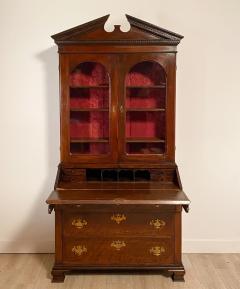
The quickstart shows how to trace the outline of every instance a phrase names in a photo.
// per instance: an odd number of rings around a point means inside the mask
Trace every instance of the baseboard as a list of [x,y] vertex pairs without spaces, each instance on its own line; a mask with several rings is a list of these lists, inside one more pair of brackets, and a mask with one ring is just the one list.
[[236,239],[232,240],[216,239],[184,239],[183,242],[183,252],[186,253],[240,253],[240,240],[236,240]]
[[[233,240],[211,239],[183,239],[183,252],[186,253],[240,253],[240,240]],[[0,241],[0,253],[54,253],[54,242],[52,241]]]

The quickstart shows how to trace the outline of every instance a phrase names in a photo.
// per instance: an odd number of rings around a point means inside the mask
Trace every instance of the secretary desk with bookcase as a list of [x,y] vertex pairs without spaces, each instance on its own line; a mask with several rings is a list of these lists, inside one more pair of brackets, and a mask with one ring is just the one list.
[[109,16],[108,15],[51,36],[58,46],[59,53],[61,141],[61,161],[59,165],[54,189],[47,201],[50,213],[54,208],[55,214],[55,261],[52,271],[53,282],[64,282],[65,274],[79,271],[102,270],[155,270],[171,276],[175,280],[183,280],[185,271],[181,259],[181,216],[182,208],[188,212],[189,200],[183,191],[175,159],[175,98],[176,76],[176,49],[182,36],[126,14],[131,27],[128,32],[122,32],[118,24],[112,33],[105,31],[104,26]]

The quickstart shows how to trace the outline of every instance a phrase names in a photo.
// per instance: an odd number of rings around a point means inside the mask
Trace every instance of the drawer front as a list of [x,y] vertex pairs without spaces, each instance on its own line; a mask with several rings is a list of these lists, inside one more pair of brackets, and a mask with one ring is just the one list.
[[132,212],[119,209],[115,209],[114,211],[104,212],[106,211],[95,212],[73,211],[75,212],[67,211],[63,212],[63,228],[64,236],[74,237],[93,236],[133,236],[172,236],[174,227],[174,214],[170,212],[166,213],[156,212],[153,213],[149,212]]
[[118,266],[130,266],[151,265],[155,266],[162,265],[173,264],[174,258],[174,249],[172,238],[137,238],[136,239],[130,238],[107,238],[103,239],[83,238],[75,240],[69,239],[64,239],[63,244],[63,263],[76,263],[80,266],[92,266],[96,265],[107,266],[113,265]]

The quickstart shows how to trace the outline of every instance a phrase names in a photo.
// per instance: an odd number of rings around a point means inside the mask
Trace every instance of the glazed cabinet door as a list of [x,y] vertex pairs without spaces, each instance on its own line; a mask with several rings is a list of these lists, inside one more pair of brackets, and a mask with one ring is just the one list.
[[174,160],[174,131],[175,87],[175,54],[167,53],[138,53],[136,54],[123,54],[120,58],[119,64],[121,73],[119,87],[119,111],[120,119],[118,144],[119,146],[119,157],[122,162],[157,162],[160,160]]
[[115,162],[116,158],[116,135],[117,131],[116,126],[116,110],[115,75],[114,65],[116,61],[115,57],[111,55],[97,54],[62,54],[60,57],[60,73],[61,95],[61,157],[63,162],[68,163],[92,163]]

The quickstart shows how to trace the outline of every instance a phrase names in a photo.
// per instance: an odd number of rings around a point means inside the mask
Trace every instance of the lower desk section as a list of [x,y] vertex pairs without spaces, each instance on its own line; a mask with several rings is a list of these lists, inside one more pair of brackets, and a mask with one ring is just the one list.
[[55,259],[55,264],[52,271],[53,278],[53,282],[63,282],[65,274],[77,270],[82,270],[127,269],[161,269],[171,275],[176,280],[183,280],[183,276],[185,272],[181,260],[181,216],[182,206],[178,205],[151,205],[147,204],[135,205],[106,205],[101,204],[95,205],[83,204],[79,205],[55,205],[56,250]]

